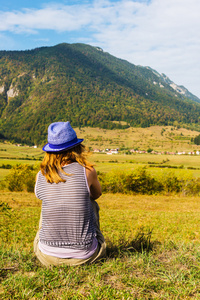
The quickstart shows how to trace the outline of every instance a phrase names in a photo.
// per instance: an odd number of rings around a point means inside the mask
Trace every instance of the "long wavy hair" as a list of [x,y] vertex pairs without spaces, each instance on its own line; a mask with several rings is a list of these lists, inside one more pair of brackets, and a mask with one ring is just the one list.
[[73,175],[65,172],[62,167],[73,162],[77,162],[84,167],[90,170],[93,166],[93,164],[88,161],[87,161],[86,157],[88,157],[89,153],[89,152],[84,145],[80,144],[68,150],[58,153],[54,153],[46,152],[43,160],[41,164],[40,165],[40,169],[42,173],[45,177],[48,183],[54,183],[65,182],[66,180],[61,177],[61,173],[62,173],[69,176]]

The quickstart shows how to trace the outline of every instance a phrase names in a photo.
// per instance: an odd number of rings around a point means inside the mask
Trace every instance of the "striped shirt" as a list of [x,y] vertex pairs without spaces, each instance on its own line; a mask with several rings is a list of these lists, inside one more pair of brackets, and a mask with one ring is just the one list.
[[68,176],[62,173],[59,175],[66,180],[66,182],[52,183],[47,183],[45,176],[42,175],[41,171],[38,173],[37,180],[35,187],[35,191],[36,197],[42,200],[42,227],[40,231],[40,243],[51,247],[84,250],[90,249],[96,234],[95,217],[90,198],[90,194],[84,167],[76,162],[63,167],[63,170],[72,176]]

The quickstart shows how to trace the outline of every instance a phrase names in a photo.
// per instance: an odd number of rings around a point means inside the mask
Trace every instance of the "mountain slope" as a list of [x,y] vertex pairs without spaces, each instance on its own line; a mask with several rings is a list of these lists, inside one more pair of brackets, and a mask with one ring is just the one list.
[[6,137],[20,142],[39,143],[45,141],[47,127],[51,122],[70,120],[73,126],[99,126],[105,128],[124,127],[112,121],[124,121],[133,126],[172,125],[175,121],[185,124],[199,124],[200,105],[173,89],[162,76],[158,76],[155,71],[149,68],[137,66],[104,52],[99,48],[83,44],[60,44],[53,47],[38,48],[30,51],[0,51],[0,133]]

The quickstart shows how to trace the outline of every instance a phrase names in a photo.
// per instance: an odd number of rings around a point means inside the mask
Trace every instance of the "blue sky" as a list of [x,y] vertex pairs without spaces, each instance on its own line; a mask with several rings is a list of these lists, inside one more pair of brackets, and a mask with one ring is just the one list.
[[36,0],[1,0],[0,17],[0,50],[20,50],[31,49],[43,46],[52,46],[62,42],[71,43],[75,43],[79,42],[101,47],[105,51],[117,57],[127,60],[135,65],[149,66],[161,73],[164,73],[177,84],[185,86],[191,92],[200,98],[200,0],[121,0],[117,1],[113,0],[85,0],[81,1],[73,0],[42,1]]

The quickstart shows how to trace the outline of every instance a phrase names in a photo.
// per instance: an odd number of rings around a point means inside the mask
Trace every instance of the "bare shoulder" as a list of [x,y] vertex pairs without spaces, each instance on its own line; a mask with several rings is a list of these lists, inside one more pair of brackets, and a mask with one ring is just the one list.
[[89,186],[90,186],[95,179],[97,179],[97,173],[95,169],[95,168],[92,167],[91,169],[86,168],[86,174]]
[[91,169],[86,168],[86,175],[90,176],[94,176],[97,177],[97,173],[94,167],[91,167]]
[[91,196],[94,200],[100,197],[102,193],[101,191],[101,187],[97,177],[97,173],[95,169],[93,168],[89,169],[86,169],[86,175],[88,183],[89,189],[90,187],[90,192]]

